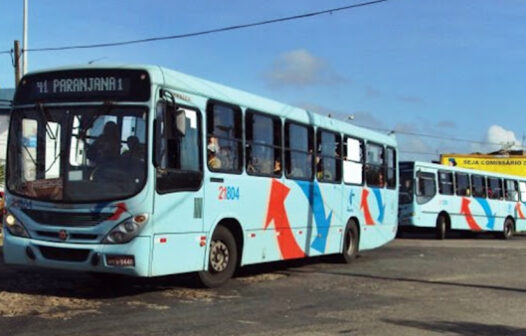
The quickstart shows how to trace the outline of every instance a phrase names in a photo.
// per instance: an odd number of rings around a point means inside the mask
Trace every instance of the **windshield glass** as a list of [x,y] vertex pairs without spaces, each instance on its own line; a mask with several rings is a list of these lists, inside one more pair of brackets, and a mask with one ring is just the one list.
[[413,170],[405,170],[400,172],[399,200],[401,204],[411,203],[413,200],[414,189],[413,184]]
[[41,200],[76,202],[111,200],[126,198],[138,193],[144,185],[146,176],[146,133],[147,109],[139,107],[107,106],[94,106],[92,107],[38,107],[27,109],[15,109],[12,116],[8,154],[8,189],[15,194]]

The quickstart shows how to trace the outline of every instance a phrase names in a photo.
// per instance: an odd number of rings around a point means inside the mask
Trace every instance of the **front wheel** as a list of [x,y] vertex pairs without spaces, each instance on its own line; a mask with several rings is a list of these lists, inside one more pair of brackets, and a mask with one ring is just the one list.
[[505,240],[507,240],[511,239],[514,233],[514,226],[513,221],[509,218],[507,218],[504,223],[503,231],[502,234],[502,238]]
[[342,256],[343,261],[346,263],[351,263],[357,256],[359,248],[359,241],[358,228],[356,222],[352,219],[348,224],[345,230],[344,237]]
[[208,270],[204,271],[198,272],[198,277],[201,284],[206,287],[211,288],[220,286],[227,282],[233,275],[237,266],[238,256],[237,248],[235,239],[231,232],[226,228],[222,226],[218,226],[214,232],[210,244]]

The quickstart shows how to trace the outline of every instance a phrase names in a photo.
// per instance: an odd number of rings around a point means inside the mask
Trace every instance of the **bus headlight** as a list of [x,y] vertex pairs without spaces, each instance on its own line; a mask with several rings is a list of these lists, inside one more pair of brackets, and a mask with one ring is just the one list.
[[120,223],[111,230],[105,237],[102,241],[102,243],[109,244],[122,244],[126,243],[130,241],[136,236],[137,236],[148,221],[148,214],[140,214],[133,217],[127,219]]
[[29,238],[30,237],[26,229],[20,221],[12,214],[8,211],[4,216],[4,220],[5,226],[10,233],[14,236],[23,237]]

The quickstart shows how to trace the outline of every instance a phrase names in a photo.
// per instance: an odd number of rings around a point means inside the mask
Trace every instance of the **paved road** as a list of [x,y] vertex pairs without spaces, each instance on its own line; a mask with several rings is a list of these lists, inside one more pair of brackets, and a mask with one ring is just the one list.
[[396,240],[383,248],[363,253],[352,265],[340,264],[329,258],[298,262],[277,263],[246,269],[225,287],[213,290],[194,289],[188,277],[181,276],[150,280],[125,279],[109,283],[83,274],[0,266],[0,335],[223,335],[240,334],[265,335],[526,335],[526,237],[519,237],[509,241],[496,240],[491,237],[461,238],[439,241],[421,236]]

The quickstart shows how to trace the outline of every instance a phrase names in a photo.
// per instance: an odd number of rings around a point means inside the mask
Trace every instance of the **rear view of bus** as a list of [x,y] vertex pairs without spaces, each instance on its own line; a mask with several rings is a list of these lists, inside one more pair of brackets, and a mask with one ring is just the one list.
[[[145,187],[147,170],[147,130],[152,86],[149,74],[145,70],[86,69],[56,71],[33,74],[23,78],[16,92],[10,127],[8,148],[7,191],[4,254],[7,263],[32,264],[40,266],[97,271],[109,269],[135,275],[147,275],[151,242],[146,236],[136,237],[145,233],[151,212],[150,191]],[[129,243],[125,250],[119,244]]]

